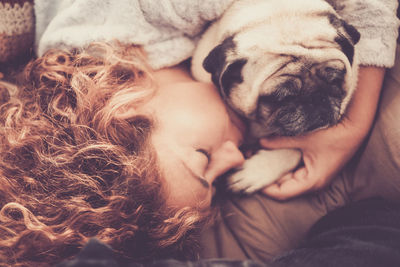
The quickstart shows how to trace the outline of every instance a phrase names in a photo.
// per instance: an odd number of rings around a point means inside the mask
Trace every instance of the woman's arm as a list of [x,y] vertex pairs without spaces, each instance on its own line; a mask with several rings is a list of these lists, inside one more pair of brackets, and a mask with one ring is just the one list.
[[275,183],[267,187],[263,190],[266,194],[277,199],[287,199],[303,193],[320,189],[329,182],[354,154],[367,134],[372,124],[377,107],[385,70],[384,68],[370,67],[361,67],[359,71],[359,76],[358,85],[344,119],[336,126],[314,132],[305,136],[290,138],[264,139],[260,141],[261,145],[266,148],[297,148],[301,150],[303,154],[304,166],[293,172],[286,175]]
[[396,9],[398,4],[397,0],[330,0],[340,15],[349,23],[356,27],[361,32],[361,38],[358,44],[358,57],[360,65],[377,67],[360,67],[358,87],[351,104],[348,108],[346,116],[341,123],[336,126],[314,132],[305,136],[293,138],[281,138],[273,140],[261,140],[261,145],[267,148],[279,148],[288,147],[301,149],[303,153],[304,167],[300,168],[294,172],[283,177],[276,183],[264,189],[265,193],[277,199],[286,199],[307,192],[317,190],[326,185],[353,155],[370,129],[375,114],[385,72],[384,68],[393,66],[396,45],[397,31],[400,23],[396,15]]

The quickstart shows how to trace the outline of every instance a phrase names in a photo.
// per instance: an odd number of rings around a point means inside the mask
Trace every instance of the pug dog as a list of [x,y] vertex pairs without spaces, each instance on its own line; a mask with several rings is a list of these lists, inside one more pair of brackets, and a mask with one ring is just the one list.
[[[358,66],[356,45],[360,38],[360,33],[340,17],[331,4],[324,0],[236,0],[218,21],[213,22],[202,36],[192,58],[191,72],[194,78],[200,81],[214,83],[223,99],[234,111],[248,123],[248,139],[255,143],[260,138],[279,136],[297,136],[337,124],[342,118],[356,87]],[[266,186],[298,166],[302,157],[300,151],[293,149],[265,150],[261,149],[245,161],[243,167],[232,174],[228,179],[228,185],[231,190],[237,192],[252,193]]]

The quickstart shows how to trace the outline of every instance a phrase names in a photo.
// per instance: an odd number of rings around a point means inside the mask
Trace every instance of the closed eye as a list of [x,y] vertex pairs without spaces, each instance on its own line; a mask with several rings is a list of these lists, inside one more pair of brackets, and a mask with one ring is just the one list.
[[207,159],[208,163],[210,162],[211,158],[211,156],[209,152],[204,149],[197,149],[196,151],[203,154]]

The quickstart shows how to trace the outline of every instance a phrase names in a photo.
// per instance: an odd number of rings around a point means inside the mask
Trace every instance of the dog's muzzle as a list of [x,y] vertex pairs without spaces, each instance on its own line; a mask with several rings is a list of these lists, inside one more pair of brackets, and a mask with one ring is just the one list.
[[305,68],[298,74],[286,74],[278,77],[284,81],[280,82],[271,94],[259,96],[257,106],[253,113],[249,115],[250,123],[250,129],[252,136],[258,137],[275,135],[284,136],[293,136],[298,135],[321,128],[327,127],[338,123],[341,118],[341,104],[346,95],[346,91],[343,88],[346,72],[345,68],[336,68],[327,62],[313,65]]

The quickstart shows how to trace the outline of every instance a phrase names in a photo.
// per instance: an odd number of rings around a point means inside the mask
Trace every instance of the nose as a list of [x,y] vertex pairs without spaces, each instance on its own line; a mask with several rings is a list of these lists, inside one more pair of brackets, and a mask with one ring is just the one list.
[[213,153],[213,157],[210,165],[205,175],[207,179],[208,179],[212,182],[218,177],[225,173],[231,169],[239,167],[243,164],[245,160],[243,155],[234,142],[230,141],[227,141],[222,144],[218,150]]

